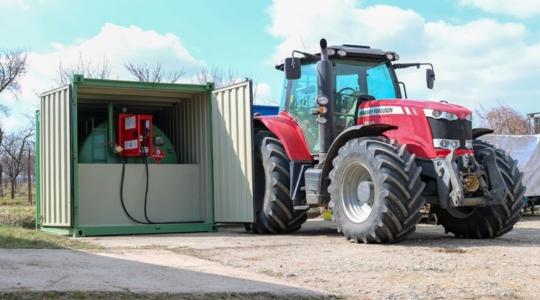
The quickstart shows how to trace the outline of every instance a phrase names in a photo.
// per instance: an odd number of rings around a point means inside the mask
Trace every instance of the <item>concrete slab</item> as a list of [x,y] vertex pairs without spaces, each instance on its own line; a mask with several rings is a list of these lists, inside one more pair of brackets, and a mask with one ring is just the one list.
[[216,293],[241,293],[254,294],[265,293],[278,296],[296,296],[317,297],[325,294],[315,290],[301,288],[295,285],[264,275],[237,269],[194,257],[174,253],[169,251],[148,249],[140,250],[96,252],[81,252],[66,250],[0,249],[0,292],[31,291],[106,291],[115,292],[201,294]]

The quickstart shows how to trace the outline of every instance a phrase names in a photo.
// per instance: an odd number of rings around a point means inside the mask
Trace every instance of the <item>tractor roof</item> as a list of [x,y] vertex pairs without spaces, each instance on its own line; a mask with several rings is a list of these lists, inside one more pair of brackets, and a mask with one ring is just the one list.
[[[332,55],[330,55],[330,58],[349,59],[362,59],[385,60],[389,60],[386,54],[392,54],[393,60],[396,60],[400,57],[394,52],[371,48],[370,46],[344,44],[342,45],[328,46],[329,49],[333,49],[335,53]],[[300,59],[302,63],[306,63],[316,61],[320,57],[320,53],[311,54],[311,52]],[[283,70],[283,61],[275,66],[277,70]],[[343,56],[338,54],[338,52],[344,53],[342,52],[344,51],[346,55]]]

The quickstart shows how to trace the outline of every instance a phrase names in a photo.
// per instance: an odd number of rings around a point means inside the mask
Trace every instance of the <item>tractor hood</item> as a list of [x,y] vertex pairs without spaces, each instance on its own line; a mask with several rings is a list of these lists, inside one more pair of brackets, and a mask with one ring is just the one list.
[[462,106],[438,101],[423,100],[395,99],[382,100],[372,101],[362,103],[359,108],[362,109],[366,109],[378,107],[388,107],[386,106],[394,107],[398,106],[403,108],[406,114],[409,112],[412,114],[422,114],[425,109],[437,110],[439,111],[453,113],[457,115],[459,119],[463,119],[472,113],[470,110]]

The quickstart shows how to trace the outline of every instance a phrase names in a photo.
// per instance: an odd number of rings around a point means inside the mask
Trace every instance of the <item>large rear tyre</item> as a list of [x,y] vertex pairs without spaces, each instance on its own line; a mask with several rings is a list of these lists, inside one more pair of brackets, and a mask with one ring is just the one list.
[[299,230],[307,218],[306,211],[294,211],[293,204],[289,189],[290,182],[289,159],[280,141],[272,134],[268,131],[262,130],[256,133],[255,138],[255,168],[254,172],[255,186],[254,195],[256,220],[251,230],[256,233],[289,233]]
[[504,150],[498,149],[490,144],[475,139],[473,143],[476,160],[481,156],[483,151],[493,149],[496,155],[496,163],[502,175],[507,189],[504,202],[500,205],[481,207],[472,207],[452,208],[448,210],[443,209],[439,206],[434,206],[433,210],[437,217],[438,223],[442,225],[447,233],[449,232],[455,235],[456,237],[481,239],[498,237],[512,230],[515,223],[519,221],[520,217],[520,212],[524,204],[522,199],[525,189],[522,183],[523,174],[517,169],[517,161],[513,159]]
[[331,183],[328,190],[331,197],[331,203],[338,228],[345,236],[349,240],[366,243],[382,243],[397,242],[404,239],[411,233],[415,231],[415,227],[421,218],[420,210],[424,203],[422,194],[425,184],[420,180],[421,168],[416,165],[414,156],[408,153],[404,145],[400,147],[381,138],[357,138],[349,141],[339,150],[339,154],[333,161],[333,168],[330,174]]

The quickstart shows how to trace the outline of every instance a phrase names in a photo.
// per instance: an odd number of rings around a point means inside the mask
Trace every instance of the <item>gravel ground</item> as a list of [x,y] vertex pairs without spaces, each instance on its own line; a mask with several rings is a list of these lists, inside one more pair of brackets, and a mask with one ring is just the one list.
[[391,245],[367,245],[348,242],[336,232],[334,223],[319,221],[308,221],[301,231],[292,235],[271,236],[246,234],[240,227],[222,227],[219,234],[198,234],[88,238],[87,241],[96,243],[110,249],[155,248],[214,262],[240,271],[268,275],[308,289],[316,289],[347,298],[384,299],[422,298],[487,299],[499,298],[504,299],[540,299],[539,281],[540,269],[540,216],[525,216],[512,232],[500,238],[491,240],[477,240],[457,239],[444,233],[442,227],[430,225],[419,225],[416,232],[402,243]]

